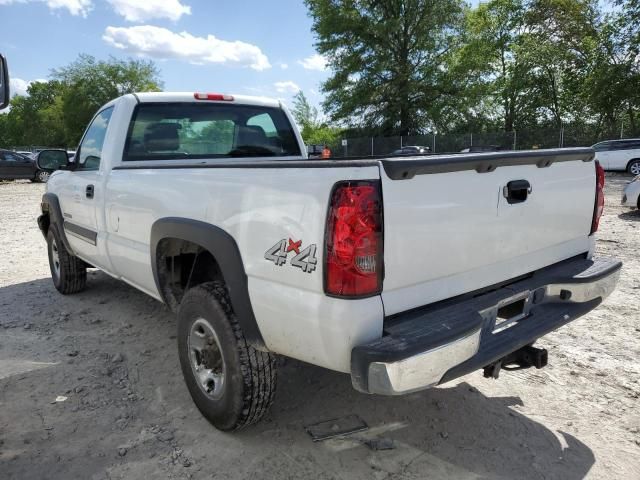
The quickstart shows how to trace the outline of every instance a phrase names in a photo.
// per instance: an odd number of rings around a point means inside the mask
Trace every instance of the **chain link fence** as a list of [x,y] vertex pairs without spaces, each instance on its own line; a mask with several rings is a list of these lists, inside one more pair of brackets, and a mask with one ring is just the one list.
[[515,150],[538,149],[590,146],[600,141],[623,138],[640,137],[640,131],[605,131],[595,134],[592,128],[568,127],[557,129],[539,129],[508,132],[455,134],[429,134],[413,136],[369,137],[347,138],[328,145],[334,157],[371,156],[389,155],[404,147],[411,146],[428,147],[432,153],[453,153],[460,152],[466,149],[484,147],[489,150]]

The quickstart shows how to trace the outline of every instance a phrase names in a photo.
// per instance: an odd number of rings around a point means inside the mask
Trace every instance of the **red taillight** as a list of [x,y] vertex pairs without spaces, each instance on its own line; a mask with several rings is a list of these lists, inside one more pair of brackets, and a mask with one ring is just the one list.
[[605,199],[604,197],[605,171],[598,161],[595,161],[596,177],[596,193],[594,209],[590,234],[594,234],[598,229],[600,219],[603,213]]
[[197,100],[202,100],[225,101],[233,101],[234,97],[230,95],[219,94],[207,93],[194,93],[194,98]]
[[352,181],[337,183],[333,188],[328,212],[325,245],[325,292],[330,295],[349,297],[360,297],[378,294],[382,290],[383,266],[383,235],[382,206],[379,181]]

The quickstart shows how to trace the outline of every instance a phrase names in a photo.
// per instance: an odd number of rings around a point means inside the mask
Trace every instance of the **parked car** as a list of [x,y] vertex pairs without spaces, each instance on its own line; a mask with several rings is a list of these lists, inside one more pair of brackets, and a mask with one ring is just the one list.
[[34,160],[33,159],[9,150],[0,150],[0,179],[4,180],[23,179],[27,179],[33,181],[38,181],[38,169]]
[[406,146],[394,151],[389,155],[394,156],[409,156],[429,154],[431,152],[431,148],[426,146]]
[[0,149],[0,179],[4,180],[27,179],[33,182],[47,182],[51,173],[55,170],[55,168],[39,167],[37,160],[41,152],[31,157],[23,155],[13,151]]
[[[103,105],[86,130],[72,164],[63,150],[40,152],[42,168],[67,167],[50,175],[37,223],[46,239],[51,275],[55,288],[64,295],[79,292],[86,287],[88,266],[94,266],[161,301],[177,312],[177,348],[185,383],[200,412],[219,429],[232,430],[259,421],[274,399],[278,353],[349,375],[355,390],[371,394],[400,395],[441,384],[482,368],[486,377],[497,378],[502,367],[545,367],[547,352],[532,345],[537,339],[593,310],[612,292],[620,275],[621,261],[594,257],[595,236],[604,204],[604,173],[590,148],[399,158],[358,158],[331,162],[307,158],[305,145],[288,110],[277,100],[216,94],[130,93]],[[206,133],[219,122],[225,126],[214,138]],[[197,140],[184,132],[203,132]]]
[[316,144],[314,145],[307,145],[307,150],[308,158],[321,158],[322,156],[322,152],[324,148],[324,144]]
[[640,139],[623,139],[619,140],[615,140],[603,141],[592,146],[596,153],[596,158],[606,170],[626,171],[634,175],[640,175]]
[[493,152],[507,150],[509,150],[501,146],[497,145],[474,145],[461,150],[461,153],[472,153]]
[[622,205],[636,208],[640,209],[640,175],[637,175],[624,189],[622,199]]

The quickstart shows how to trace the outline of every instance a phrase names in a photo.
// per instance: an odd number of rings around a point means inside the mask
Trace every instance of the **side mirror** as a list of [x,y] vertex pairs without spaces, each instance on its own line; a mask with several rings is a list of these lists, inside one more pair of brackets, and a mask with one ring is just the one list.
[[53,171],[66,168],[69,162],[66,150],[58,150],[50,149],[48,150],[42,150],[37,154],[36,161],[37,166],[40,170]]
[[4,56],[0,55],[0,110],[6,108],[9,104],[10,96],[9,73],[7,64],[6,60]]

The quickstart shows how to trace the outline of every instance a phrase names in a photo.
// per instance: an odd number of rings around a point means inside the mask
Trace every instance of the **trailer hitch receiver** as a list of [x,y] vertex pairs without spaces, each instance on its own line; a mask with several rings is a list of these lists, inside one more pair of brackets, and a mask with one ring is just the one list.
[[508,371],[524,369],[532,367],[539,369],[545,367],[548,362],[548,354],[546,349],[538,348],[528,345],[484,367],[483,372],[485,378],[492,378],[497,379],[502,368]]

